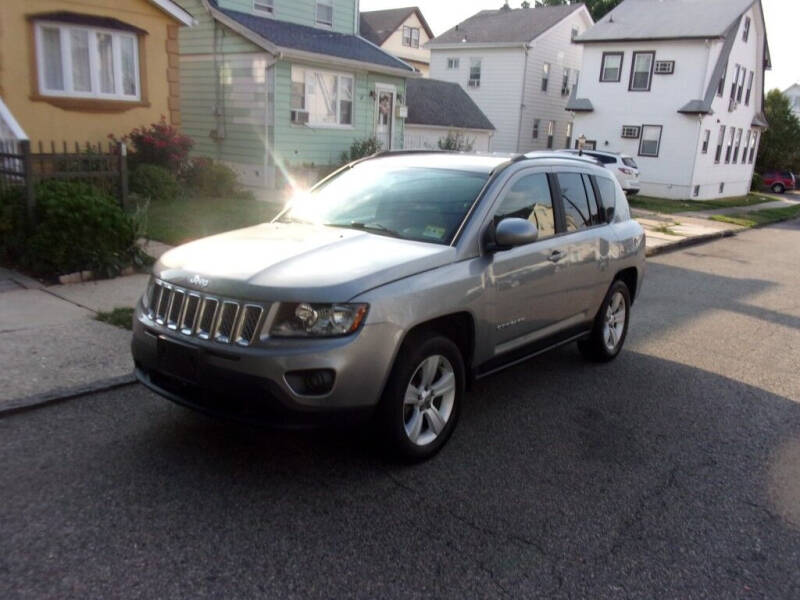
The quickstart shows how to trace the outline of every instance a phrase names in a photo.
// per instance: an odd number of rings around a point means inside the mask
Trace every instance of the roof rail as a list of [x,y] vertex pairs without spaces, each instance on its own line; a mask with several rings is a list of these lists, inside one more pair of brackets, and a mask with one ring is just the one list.
[[428,150],[424,149],[411,149],[405,150],[388,150],[378,151],[369,157],[374,158],[388,156],[395,156],[419,154],[442,153],[448,153],[449,151],[438,149],[432,149]]

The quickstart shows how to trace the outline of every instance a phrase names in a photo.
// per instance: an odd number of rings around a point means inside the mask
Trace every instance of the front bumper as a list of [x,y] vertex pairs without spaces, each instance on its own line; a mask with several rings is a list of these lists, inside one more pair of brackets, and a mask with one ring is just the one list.
[[[247,348],[185,336],[157,324],[146,316],[139,305],[134,315],[132,349],[138,379],[146,386],[170,400],[210,414],[251,422],[258,421],[291,424],[303,424],[341,415],[369,412],[377,405],[393,362],[395,350],[403,333],[389,323],[367,324],[354,335],[341,338],[321,339],[265,339]],[[284,377],[291,371],[332,370],[335,376],[332,388],[322,396],[297,394]],[[177,369],[159,353],[159,345],[184,346],[191,359],[192,367],[188,376],[185,369]]]

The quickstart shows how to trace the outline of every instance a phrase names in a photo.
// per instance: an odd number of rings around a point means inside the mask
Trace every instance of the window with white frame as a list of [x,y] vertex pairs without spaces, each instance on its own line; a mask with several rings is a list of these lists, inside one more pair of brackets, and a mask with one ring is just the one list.
[[751,164],[754,162],[755,154],[756,149],[758,140],[758,132],[754,130],[753,135],[751,139],[751,143],[748,162]]
[[316,12],[315,19],[317,25],[321,25],[327,27],[332,27],[333,23],[333,0],[317,0],[316,5]]
[[579,31],[578,27],[573,27],[571,30],[571,35],[570,39],[573,40],[579,35]]
[[650,51],[646,52],[634,52],[632,62],[629,86],[629,91],[649,91],[651,86],[652,74],[655,57],[655,52]]
[[708,153],[710,138],[711,131],[707,128],[704,132],[702,140],[701,153],[706,154]]
[[600,81],[603,82],[619,82],[621,77],[621,72],[624,53],[620,52],[604,52],[602,58]]
[[460,60],[459,58],[449,57],[451,58],[447,58],[447,69],[450,70],[455,70],[459,69],[460,65]]
[[740,74],[741,69],[740,65],[736,64],[735,67],[734,76],[732,80],[730,95],[730,100],[733,101],[735,100]]
[[573,124],[574,123],[571,122],[567,123],[566,133],[565,148],[569,149],[571,145],[573,130]]
[[754,77],[754,71],[749,71],[748,83],[745,98],[745,105],[749,106],[751,96]]
[[36,53],[40,95],[59,96],[95,99],[134,100],[140,99],[139,57],[137,36],[131,32],[57,23],[40,22],[35,25]]
[[274,0],[253,0],[253,13],[260,15],[267,15],[271,16],[274,15]]
[[736,131],[734,127],[731,127],[729,130],[728,144],[727,144],[725,156],[725,163],[728,164],[730,163]]
[[743,97],[743,93],[745,81],[747,73],[746,68],[742,67],[739,79],[737,95],[737,102],[741,104]]
[[565,96],[569,95],[570,91],[570,69],[565,67],[564,66],[562,73],[562,78],[561,95]]
[[556,122],[552,120],[548,121],[547,138],[547,148],[552,150],[553,146],[553,141]]
[[717,93],[718,97],[722,97],[724,93],[724,89],[726,78],[726,76],[728,65],[727,61],[724,67],[718,84]]
[[735,165],[738,161],[739,153],[741,149],[741,144],[743,132],[743,128],[738,128],[736,136],[736,141],[732,161]]
[[744,42],[747,42],[749,38],[749,34],[751,25],[751,21],[750,17],[746,17],[743,30],[743,34],[742,38]]
[[532,138],[534,139],[538,139],[539,135],[540,121],[540,119],[534,119],[533,123],[532,134]]
[[470,64],[470,70],[469,77],[468,86],[476,88],[480,87],[481,79],[481,74],[482,60],[479,58],[472,58]]
[[660,145],[662,132],[662,125],[642,125],[641,136],[639,148],[639,156],[652,157],[658,157],[660,149]]
[[543,65],[543,69],[541,83],[541,91],[547,92],[548,88],[550,69],[550,63],[545,62]]
[[301,124],[308,124],[312,126],[333,127],[348,127],[353,125],[354,79],[353,75],[293,66],[292,71],[291,102],[292,123]]
[[420,29],[416,27],[403,26],[402,41],[403,46],[418,48],[419,44]]
[[742,153],[741,163],[745,165],[747,161],[748,151],[750,146],[752,130],[748,130],[746,136],[746,140],[744,145],[744,149]]
[[727,126],[721,125],[719,130],[717,143],[715,157],[715,163],[720,163],[721,159],[724,142],[726,129]]

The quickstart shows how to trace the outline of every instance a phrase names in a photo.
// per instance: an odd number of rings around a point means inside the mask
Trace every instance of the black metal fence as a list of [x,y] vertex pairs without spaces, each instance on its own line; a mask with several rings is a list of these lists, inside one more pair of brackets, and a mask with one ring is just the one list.
[[10,188],[24,188],[29,221],[33,221],[36,207],[35,186],[37,182],[50,179],[64,179],[88,181],[115,196],[123,207],[127,204],[128,189],[127,151],[124,143],[114,142],[92,144],[88,142],[84,144],[63,142],[59,144],[52,142],[47,146],[40,141],[35,147],[27,140],[0,140],[0,193]]

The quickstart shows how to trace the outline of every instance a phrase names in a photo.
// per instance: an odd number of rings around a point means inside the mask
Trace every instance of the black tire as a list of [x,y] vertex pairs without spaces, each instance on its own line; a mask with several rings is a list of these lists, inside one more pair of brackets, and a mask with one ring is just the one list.
[[[578,346],[584,357],[595,362],[607,362],[613,360],[622,349],[628,332],[631,305],[630,292],[626,284],[620,280],[616,280],[611,285],[595,318],[593,327],[589,337],[579,341]],[[624,324],[621,334],[617,338],[613,349],[609,348],[605,338],[606,315],[612,300],[617,294],[621,295],[625,307]]]
[[785,190],[784,186],[780,183],[776,183],[772,185],[772,191],[778,194],[782,194]]
[[[399,352],[380,402],[378,414],[378,425],[382,443],[391,455],[402,460],[415,462],[430,458],[442,448],[454,430],[459,416],[462,399],[465,392],[465,370],[462,356],[456,344],[448,338],[434,331],[429,331],[410,335],[403,344]],[[407,389],[418,370],[426,359],[438,355],[447,359],[455,377],[455,393],[451,410],[445,425],[433,441],[424,445],[419,445],[411,441],[406,431],[406,415],[407,407],[404,401]]]

